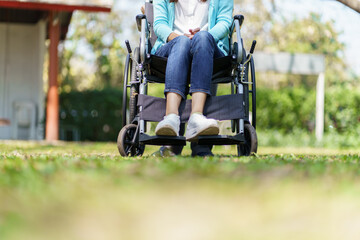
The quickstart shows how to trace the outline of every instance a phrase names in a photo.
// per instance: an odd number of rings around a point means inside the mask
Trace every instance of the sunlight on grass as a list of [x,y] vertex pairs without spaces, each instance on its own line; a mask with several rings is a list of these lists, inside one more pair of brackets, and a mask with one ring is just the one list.
[[79,240],[106,239],[167,239],[299,239],[353,239],[360,234],[359,198],[360,194],[360,179],[359,154],[354,151],[338,151],[331,149],[322,149],[260,148],[259,156],[235,158],[235,147],[214,147],[215,157],[210,158],[191,158],[189,145],[185,148],[183,157],[175,157],[158,159],[150,155],[159,147],[148,147],[144,157],[128,158],[119,157],[115,143],[68,143],[60,142],[53,144],[39,142],[1,141],[0,149],[0,240],[32,239],[75,239]]

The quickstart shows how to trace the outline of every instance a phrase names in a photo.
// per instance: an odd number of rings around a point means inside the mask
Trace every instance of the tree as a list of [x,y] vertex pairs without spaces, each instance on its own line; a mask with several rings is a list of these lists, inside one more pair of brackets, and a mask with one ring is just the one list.
[[258,40],[257,49],[263,49],[267,44],[269,33],[272,23],[273,19],[272,18],[271,13],[267,7],[263,4],[263,0],[235,0],[234,11],[235,14],[241,14],[245,16],[245,20],[242,29],[242,34],[245,42],[244,43],[248,51],[253,39]]
[[120,10],[114,10],[111,14],[90,13],[78,12],[74,14],[66,42],[61,57],[62,61],[62,80],[61,84],[62,90],[68,92],[72,90],[100,89],[105,88],[118,87],[122,86],[122,79],[124,60],[126,54],[125,49],[121,46],[122,36],[122,23],[127,14]]
[[[65,91],[113,87],[120,87],[122,82],[123,63],[126,52],[125,48],[120,44],[125,40],[121,34],[124,24],[131,30],[126,32],[126,38],[138,39],[138,34],[133,20],[134,12],[128,13],[124,10],[117,9],[110,14],[100,14],[78,13],[74,15],[62,57],[63,68],[62,72],[62,85]],[[338,39],[339,33],[335,31],[332,22],[325,22],[315,13],[304,19],[296,19],[274,18],[272,11],[276,8],[274,0],[239,0],[235,0],[235,13],[245,15],[245,21],[242,32],[246,49],[249,49],[253,39],[258,39],[257,50],[282,51],[309,53],[319,53],[327,55],[327,67],[332,83],[345,78],[343,69],[346,68],[343,58],[344,45]],[[92,58],[90,65],[88,58],[78,51],[85,48]],[[132,27],[128,27],[130,21]],[[281,12],[276,14],[281,16]]]
[[[243,30],[244,39],[249,40],[245,42],[247,49],[250,44],[252,39],[258,40],[257,50],[272,52],[311,53],[323,54],[326,58],[326,75],[328,83],[333,84],[344,83],[348,78],[347,67],[344,58],[344,52],[345,46],[339,39],[340,32],[337,31],[334,26],[334,21],[324,21],[321,16],[315,13],[310,13],[306,18],[297,18],[295,15],[292,19],[283,17],[282,13],[276,10],[276,17],[273,17],[276,7],[275,2],[267,0],[263,1],[259,0],[254,1],[246,0],[239,1],[235,1],[235,8],[238,7],[245,16],[245,22]],[[304,76],[286,75],[277,75],[271,80],[277,81],[280,79],[286,85],[291,85],[298,83],[312,88],[316,78]],[[271,82],[268,78],[265,82]],[[267,78],[272,75],[267,74]]]
[[343,4],[357,12],[360,13],[360,1],[358,0],[335,0]]
[[348,68],[344,60],[344,52],[345,46],[339,39],[339,33],[335,29],[333,21],[323,21],[319,15],[315,13],[310,13],[310,15],[303,19],[294,19],[288,20],[284,19],[280,22],[275,22],[270,32],[270,37],[271,39],[270,44],[265,47],[265,50],[270,51],[284,51],[294,53],[312,53],[324,55],[326,60],[326,74],[327,82],[330,84],[344,83],[347,78],[347,72],[343,70]]

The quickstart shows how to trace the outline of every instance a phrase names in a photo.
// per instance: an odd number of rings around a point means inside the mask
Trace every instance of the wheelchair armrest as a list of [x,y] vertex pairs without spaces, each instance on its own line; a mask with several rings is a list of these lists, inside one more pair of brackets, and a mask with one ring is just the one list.
[[240,32],[242,24],[243,24],[244,20],[244,16],[242,15],[236,15],[233,17],[233,21],[230,30],[230,41],[232,44],[232,36],[235,30],[237,36],[238,46],[237,50],[237,54],[236,58],[238,63],[241,63],[243,60],[245,53],[244,55],[243,46],[243,42],[241,36],[241,32]]
[[244,16],[242,15],[235,15],[233,18],[235,19],[233,20],[238,19],[240,22],[240,24],[241,26],[244,20]]
[[136,16],[136,20],[137,26],[139,33],[141,30],[141,21],[142,19],[146,19],[146,15],[142,14],[140,14]]
[[235,21],[238,21],[240,29],[241,29],[241,27],[244,21],[244,16],[242,15],[235,15],[233,18],[233,19],[230,29],[230,36],[235,32],[233,31],[237,31],[235,25]]

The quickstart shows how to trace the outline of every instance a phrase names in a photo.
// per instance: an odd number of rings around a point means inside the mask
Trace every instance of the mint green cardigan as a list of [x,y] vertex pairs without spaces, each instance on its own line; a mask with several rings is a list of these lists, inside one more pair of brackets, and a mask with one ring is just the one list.
[[[228,36],[232,21],[233,5],[233,0],[210,0],[209,7],[209,15],[208,20],[209,28],[208,32],[213,36],[220,50],[227,56],[229,49],[229,41]],[[166,42],[168,37],[173,31],[173,26],[175,18],[175,3],[170,3],[169,0],[153,0],[154,12],[154,31],[158,38],[153,47],[151,53],[153,54]]]

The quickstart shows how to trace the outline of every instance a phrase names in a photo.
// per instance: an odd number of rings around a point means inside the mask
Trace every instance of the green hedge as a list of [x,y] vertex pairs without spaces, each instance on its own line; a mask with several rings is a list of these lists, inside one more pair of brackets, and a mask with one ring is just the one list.
[[[100,90],[78,92],[74,91],[69,93],[61,93],[60,98],[60,130],[78,129],[81,141],[116,141],[117,135],[121,127],[122,91],[115,89],[106,89],[99,91]],[[75,140],[70,137],[65,135],[65,140]]]
[[360,134],[360,89],[331,89],[326,92],[325,108],[326,116],[326,126],[336,130],[337,132],[342,133],[355,133]]
[[[313,132],[315,126],[315,118],[316,96],[315,90],[307,90],[303,88],[292,88],[276,90],[261,88],[257,90],[257,119],[258,127],[263,130],[270,129],[279,130],[285,132],[290,132],[296,129],[306,129]],[[360,118],[360,91],[348,89],[327,89],[325,97],[325,131],[334,131],[340,133],[348,133],[360,130],[359,124]]]
[[[122,91],[115,89],[106,89],[99,91],[93,91],[62,93],[60,97],[61,108],[60,117],[61,117],[60,124],[61,129],[77,128],[80,133],[80,140],[85,141],[115,141],[118,133],[121,128]],[[291,88],[276,90],[260,88],[257,91],[257,126],[259,130],[275,130],[284,133],[294,132],[294,130],[304,130],[312,132],[315,128],[315,115],[316,97],[315,90],[307,90],[303,88]],[[360,134],[360,91],[349,89],[327,89],[325,103],[325,131],[331,133]]]

